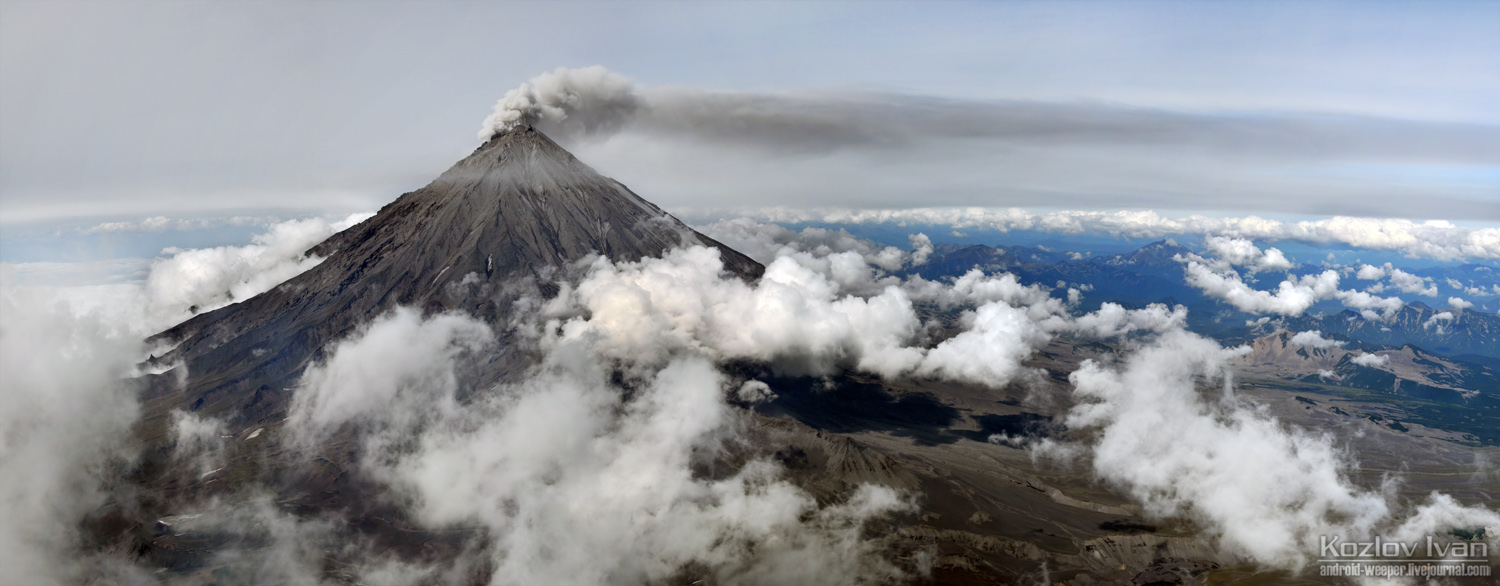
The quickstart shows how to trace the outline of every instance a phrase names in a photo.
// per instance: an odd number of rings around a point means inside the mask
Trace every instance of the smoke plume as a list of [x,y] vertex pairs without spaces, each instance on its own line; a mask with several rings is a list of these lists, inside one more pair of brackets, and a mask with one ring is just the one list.
[[519,126],[539,125],[548,133],[560,138],[572,138],[617,132],[644,103],[636,93],[631,80],[598,66],[575,69],[560,67],[552,72],[539,75],[515,89],[509,91],[497,102],[491,115],[487,117],[479,134],[480,140],[486,141],[495,135]]

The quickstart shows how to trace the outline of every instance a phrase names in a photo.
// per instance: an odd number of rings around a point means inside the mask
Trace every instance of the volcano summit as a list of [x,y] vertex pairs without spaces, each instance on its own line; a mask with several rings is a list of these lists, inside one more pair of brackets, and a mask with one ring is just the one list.
[[[525,125],[496,135],[423,188],[401,196],[370,219],[337,234],[306,253],[326,259],[316,267],[257,297],[196,317],[154,337],[175,347],[155,360],[158,364],[182,364],[188,373],[185,385],[169,384],[161,392],[173,395],[181,406],[248,422],[284,413],[286,392],[325,344],[345,337],[371,318],[399,306],[419,307],[430,313],[457,309],[498,325],[510,319],[507,292],[523,281],[547,288],[547,277],[588,255],[599,254],[617,261],[634,261],[683,246],[704,245],[718,249],[729,272],[752,281],[764,270],[757,262],[693,230],[616,181],[600,175],[534,128]],[[481,382],[490,384],[522,369],[523,365],[498,359],[486,366]]]

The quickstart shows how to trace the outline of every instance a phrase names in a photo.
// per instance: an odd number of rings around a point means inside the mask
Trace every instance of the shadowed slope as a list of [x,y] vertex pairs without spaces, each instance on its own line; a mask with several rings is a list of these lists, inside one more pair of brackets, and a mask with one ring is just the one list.
[[[371,218],[332,237],[308,252],[327,259],[315,268],[257,297],[199,316],[156,336],[159,341],[181,342],[157,362],[185,364],[188,375],[182,388],[165,376],[157,383],[158,393],[180,393],[178,404],[238,421],[256,420],[284,410],[292,387],[309,362],[319,357],[325,344],[346,337],[361,324],[398,305],[417,306],[429,311],[460,309],[493,323],[507,322],[516,284],[530,277],[544,292],[551,288],[545,277],[560,267],[596,252],[617,261],[634,261],[683,245],[701,244],[719,248],[728,272],[753,280],[764,270],[755,261],[698,233],[613,180],[599,174],[539,132],[524,127],[495,136],[428,185],[398,198]],[[500,379],[520,367],[515,349],[501,347],[501,354],[479,377],[486,380]]]

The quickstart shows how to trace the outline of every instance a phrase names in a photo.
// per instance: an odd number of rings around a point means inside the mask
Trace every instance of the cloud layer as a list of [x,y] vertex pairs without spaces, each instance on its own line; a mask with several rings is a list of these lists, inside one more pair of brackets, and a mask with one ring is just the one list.
[[[242,494],[231,504],[209,499],[196,513],[166,520],[179,529],[243,535],[258,547],[224,550],[218,561],[263,580],[316,583],[320,557],[334,551],[368,560],[349,572],[372,584],[490,573],[497,584],[646,582],[682,578],[741,584],[868,583],[906,576],[865,528],[893,513],[912,510],[913,495],[874,484],[857,485],[833,500],[820,501],[788,481],[779,463],[744,452],[749,415],[733,405],[768,400],[777,390],[763,382],[739,380],[719,368],[725,362],[752,361],[782,372],[828,375],[851,369],[889,378],[936,379],[997,387],[1034,380],[1026,359],[1057,336],[1115,340],[1120,354],[1086,362],[1070,376],[1072,407],[1062,420],[1071,435],[1030,446],[1038,456],[1078,453],[1092,474],[1142,504],[1150,516],[1190,521],[1227,555],[1266,566],[1294,569],[1307,563],[1316,534],[1425,535],[1455,526],[1500,526],[1496,513],[1437,494],[1420,503],[1398,502],[1387,487],[1369,490],[1349,480],[1355,463],[1328,437],[1287,425],[1235,394],[1227,360],[1244,352],[1183,331],[1186,310],[1157,305],[1134,311],[1108,302],[1091,314],[1073,315],[1069,293],[975,270],[945,283],[890,275],[917,262],[931,242],[913,237],[911,251],[881,247],[839,231],[785,228],[736,220],[712,231],[744,242],[769,265],[756,284],[725,275],[716,249],[692,247],[631,263],[592,258],[560,275],[554,296],[522,297],[512,323],[489,325],[464,315],[395,310],[336,344],[303,376],[283,431],[293,447],[315,457],[331,433],[358,441],[359,472],[384,485],[423,527],[483,532],[458,562],[441,566],[366,554],[329,519],[290,516],[263,495]],[[74,539],[66,527],[97,500],[91,464],[116,456],[103,441],[128,429],[136,408],[117,380],[138,346],[112,346],[107,330],[66,313],[18,312],[6,306],[3,334],[7,404],[4,433],[7,498],[31,504],[4,535],[34,566],[67,582]],[[212,473],[222,457],[222,423],[184,414],[173,415],[175,454],[195,474]],[[503,327],[508,341],[538,352],[541,362],[517,382],[480,388],[465,375],[497,345]],[[1194,261],[1215,271],[1278,262],[1274,253],[1222,240],[1225,259]],[[915,310],[918,302],[954,310],[961,316],[949,327],[927,321]],[[58,422],[83,420],[104,433],[79,435]],[[113,560],[113,570],[150,583],[142,569]],[[1315,346],[1331,343],[1314,331],[1295,338]],[[1386,358],[1366,353],[1357,363]]]
[[1158,238],[1182,234],[1197,234],[1244,239],[1277,241],[1284,240],[1324,244],[1342,244],[1358,248],[1396,251],[1410,256],[1447,260],[1469,258],[1500,259],[1500,228],[1458,226],[1451,222],[1349,217],[1342,216],[1318,220],[1284,221],[1256,217],[1212,217],[1200,215],[1169,217],[1150,211],[1083,211],[1033,212],[1017,208],[1002,209],[969,207],[965,208],[867,209],[814,209],[772,208],[736,210],[732,214],[768,222],[793,223],[933,225],[956,229],[977,228],[1002,231],[1031,230],[1063,234],[1102,234],[1134,238]]

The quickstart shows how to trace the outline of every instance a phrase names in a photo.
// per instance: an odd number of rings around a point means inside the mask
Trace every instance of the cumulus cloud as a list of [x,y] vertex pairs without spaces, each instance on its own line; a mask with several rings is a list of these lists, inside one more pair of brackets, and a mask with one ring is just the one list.
[[1361,266],[1356,273],[1356,277],[1361,280],[1381,280],[1385,278],[1389,267],[1389,263],[1384,267],[1379,267],[1366,264]]
[[1187,309],[1180,305],[1170,308],[1163,304],[1150,304],[1145,308],[1138,310],[1129,310],[1118,304],[1111,302],[1105,302],[1094,312],[1080,316],[1070,321],[1066,320],[1048,319],[1041,325],[1059,331],[1065,331],[1083,334],[1087,337],[1099,339],[1113,338],[1135,332],[1161,332],[1186,327]]
[[[731,219],[698,226],[698,230],[766,265],[780,257],[790,256],[805,264],[816,265],[821,259],[837,253],[855,253],[865,263],[886,271],[895,271],[907,265],[916,266],[924,263],[933,250],[930,239],[924,234],[914,234],[909,236],[913,250],[911,254],[891,246],[883,246],[851,234],[847,230],[810,227],[795,231],[776,224],[759,223],[748,219]],[[855,266],[845,271],[846,275],[861,272],[864,268]]]
[[1226,350],[1210,340],[1183,332],[1173,332],[1130,356],[1120,368],[1113,369],[1089,360],[1069,377],[1081,402],[1064,419],[1069,428],[1093,431],[1091,465],[1096,474],[1130,493],[1151,516],[1192,518],[1229,551],[1269,564],[1294,567],[1305,561],[1314,537],[1340,529],[1332,517],[1346,517],[1351,528],[1364,535],[1389,512],[1381,495],[1360,492],[1345,478],[1346,461],[1327,438],[1281,427],[1278,422],[1254,410],[1228,407],[1201,399],[1196,388],[1197,379],[1222,380],[1226,375],[1226,359],[1244,353],[1244,349]]
[[919,266],[926,263],[930,255],[935,251],[930,238],[925,234],[918,233],[909,237],[913,251],[910,263],[914,266]]
[[443,314],[426,318],[409,308],[399,308],[389,314],[375,318],[356,338],[336,343],[331,351],[334,358],[325,363],[311,367],[303,377],[288,417],[288,425],[295,430],[302,445],[313,445],[340,425],[352,422],[381,422],[402,429],[418,426],[419,422],[406,420],[391,422],[392,418],[417,417],[433,409],[441,416],[452,417],[459,407],[453,398],[459,383],[451,365],[460,355],[478,352],[494,344],[494,332],[484,324],[459,314]]
[[1459,297],[1450,297],[1448,300],[1448,304],[1450,308],[1461,310],[1472,308],[1474,304]]
[[[1088,360],[1069,377],[1079,402],[1063,420],[1070,429],[1086,433],[1087,459],[1094,474],[1140,501],[1148,517],[1187,519],[1213,539],[1224,553],[1262,565],[1297,570],[1316,558],[1318,536],[1338,535],[1348,540],[1375,536],[1413,540],[1456,528],[1495,524],[1496,514],[1484,507],[1467,507],[1435,492],[1426,503],[1408,509],[1393,501],[1388,485],[1371,491],[1351,481],[1352,463],[1331,437],[1287,425],[1230,393],[1228,359],[1249,352],[1247,347],[1224,349],[1213,341],[1180,330],[1166,333],[1114,365]],[[1198,388],[1221,383],[1226,390],[1203,396]]]
[[1204,239],[1205,248],[1218,258],[1235,266],[1243,266],[1252,274],[1263,271],[1292,269],[1292,264],[1279,249],[1269,248],[1263,251],[1248,239],[1217,236],[1209,236]]
[[1358,365],[1373,368],[1383,367],[1389,365],[1389,357],[1387,356],[1370,353],[1362,353],[1351,358],[1351,362]]
[[1449,287],[1461,293],[1474,297],[1485,297],[1489,296],[1500,295],[1500,285],[1492,285],[1490,290],[1481,285],[1466,284],[1450,277],[1445,279]]
[[[1368,319],[1377,319],[1391,316],[1404,305],[1398,297],[1381,298],[1366,292],[1340,289],[1340,276],[1337,270],[1329,269],[1319,273],[1297,277],[1290,274],[1272,290],[1256,289],[1244,281],[1231,262],[1221,259],[1206,259],[1195,254],[1175,256],[1177,261],[1186,263],[1184,272],[1187,283],[1202,290],[1205,294],[1224,300],[1239,310],[1251,313],[1271,313],[1288,316],[1298,316],[1320,301],[1336,298],[1346,306],[1357,309]],[[1272,255],[1236,250],[1230,254],[1240,254],[1242,258],[1256,257],[1261,262]],[[1259,250],[1247,242],[1249,249]],[[1380,316],[1374,313],[1375,308],[1380,310]]]
[[[776,393],[762,381],[731,381],[715,363],[751,359],[788,372],[825,374],[848,368],[886,376],[931,377],[999,386],[1028,375],[1022,361],[1055,334],[1109,337],[1181,327],[1187,310],[1156,305],[1138,311],[1107,303],[1097,312],[1074,317],[1043,287],[1021,285],[1013,275],[988,276],[976,270],[948,283],[886,277],[884,288],[847,287],[839,276],[854,262],[872,271],[858,244],[818,247],[778,231],[756,230],[786,237],[763,251],[776,255],[756,284],[725,277],[718,250],[696,246],[629,263],[598,258],[581,265],[582,275],[561,282],[555,298],[522,300],[517,341],[541,350],[543,362],[520,382],[480,390],[464,387],[464,361],[481,357],[497,333],[466,316],[397,310],[332,348],[328,359],[305,374],[287,422],[291,434],[315,438],[345,424],[363,439],[362,468],[400,494],[421,523],[432,528],[481,525],[491,538],[483,553],[502,583],[621,579],[633,582],[668,580],[690,565],[725,583],[857,583],[899,575],[860,531],[869,520],[910,506],[906,497],[888,488],[868,484],[824,506],[784,480],[779,465],[758,458],[712,480],[695,475],[693,466],[718,453],[743,424],[730,402],[746,404],[773,399]],[[931,343],[911,299],[966,307],[957,333]],[[843,241],[845,235],[810,232],[807,239]],[[301,450],[317,451],[317,441],[301,441]]]
[[930,351],[917,369],[917,374],[984,384],[1004,383],[1017,378],[1025,372],[1021,363],[1037,347],[1044,344],[1050,337],[1028,317],[1026,312],[1002,302],[992,302],[984,305],[974,312],[965,316],[965,331],[939,344]]
[[1438,287],[1431,283],[1431,279],[1417,276],[1397,268],[1389,268],[1389,276],[1391,285],[1403,292],[1433,297],[1438,295]]
[[1326,348],[1343,346],[1346,342],[1342,341],[1324,338],[1319,330],[1299,332],[1288,340],[1292,344],[1322,349]]
[[[601,258],[588,267],[589,275],[539,313],[558,322],[541,330],[569,338],[598,337],[604,341],[601,351],[618,359],[663,361],[679,348],[691,348],[719,359],[751,359],[791,373],[824,374],[847,368],[888,376],[970,376],[967,380],[1000,386],[1025,373],[1018,363],[1057,332],[1102,338],[1164,329],[1185,319],[1185,310],[1156,305],[1134,311],[1109,303],[1094,313],[1073,317],[1047,287],[1020,284],[1013,274],[987,275],[976,269],[948,283],[889,277],[870,281],[869,268],[854,252],[818,254],[785,251],[768,264],[764,276],[754,285],[719,277],[723,266],[715,250],[695,246],[636,263],[613,263]],[[913,309],[914,300],[968,308],[960,319],[966,330],[930,349],[922,345],[926,327]],[[972,349],[993,343],[991,362],[981,367],[964,364]]]
[[1243,281],[1236,272],[1216,272],[1207,265],[1194,261],[1188,261],[1185,270],[1187,282],[1211,296],[1220,298],[1242,311],[1253,313],[1271,313],[1293,316],[1301,314],[1320,300],[1332,298],[1338,293],[1339,278],[1336,271],[1329,270],[1322,273],[1284,280],[1272,291],[1254,289]]
[[[710,360],[683,346],[665,356],[642,356],[640,385],[627,393],[610,374],[611,361],[634,359],[615,353],[609,336],[561,336],[547,340],[544,362],[523,382],[474,391],[461,409],[456,406],[458,347],[475,343],[491,331],[483,323],[451,314],[424,319],[409,311],[400,311],[336,347],[327,363],[308,375],[302,388],[319,397],[345,397],[366,408],[330,409],[331,401],[298,400],[288,421],[295,430],[324,421],[363,419],[367,471],[406,497],[416,518],[428,527],[481,526],[488,534],[482,554],[499,584],[653,582],[682,577],[735,584],[860,583],[901,574],[876,554],[877,545],[862,534],[866,521],[911,506],[895,489],[862,484],[838,503],[820,506],[811,496],[784,480],[779,465],[758,459],[721,478],[702,478],[693,466],[715,455],[740,426],[728,398],[764,400],[770,392],[765,383],[746,382],[734,390]],[[629,316],[600,309],[589,320],[607,321]],[[375,379],[337,375],[375,371]]]

